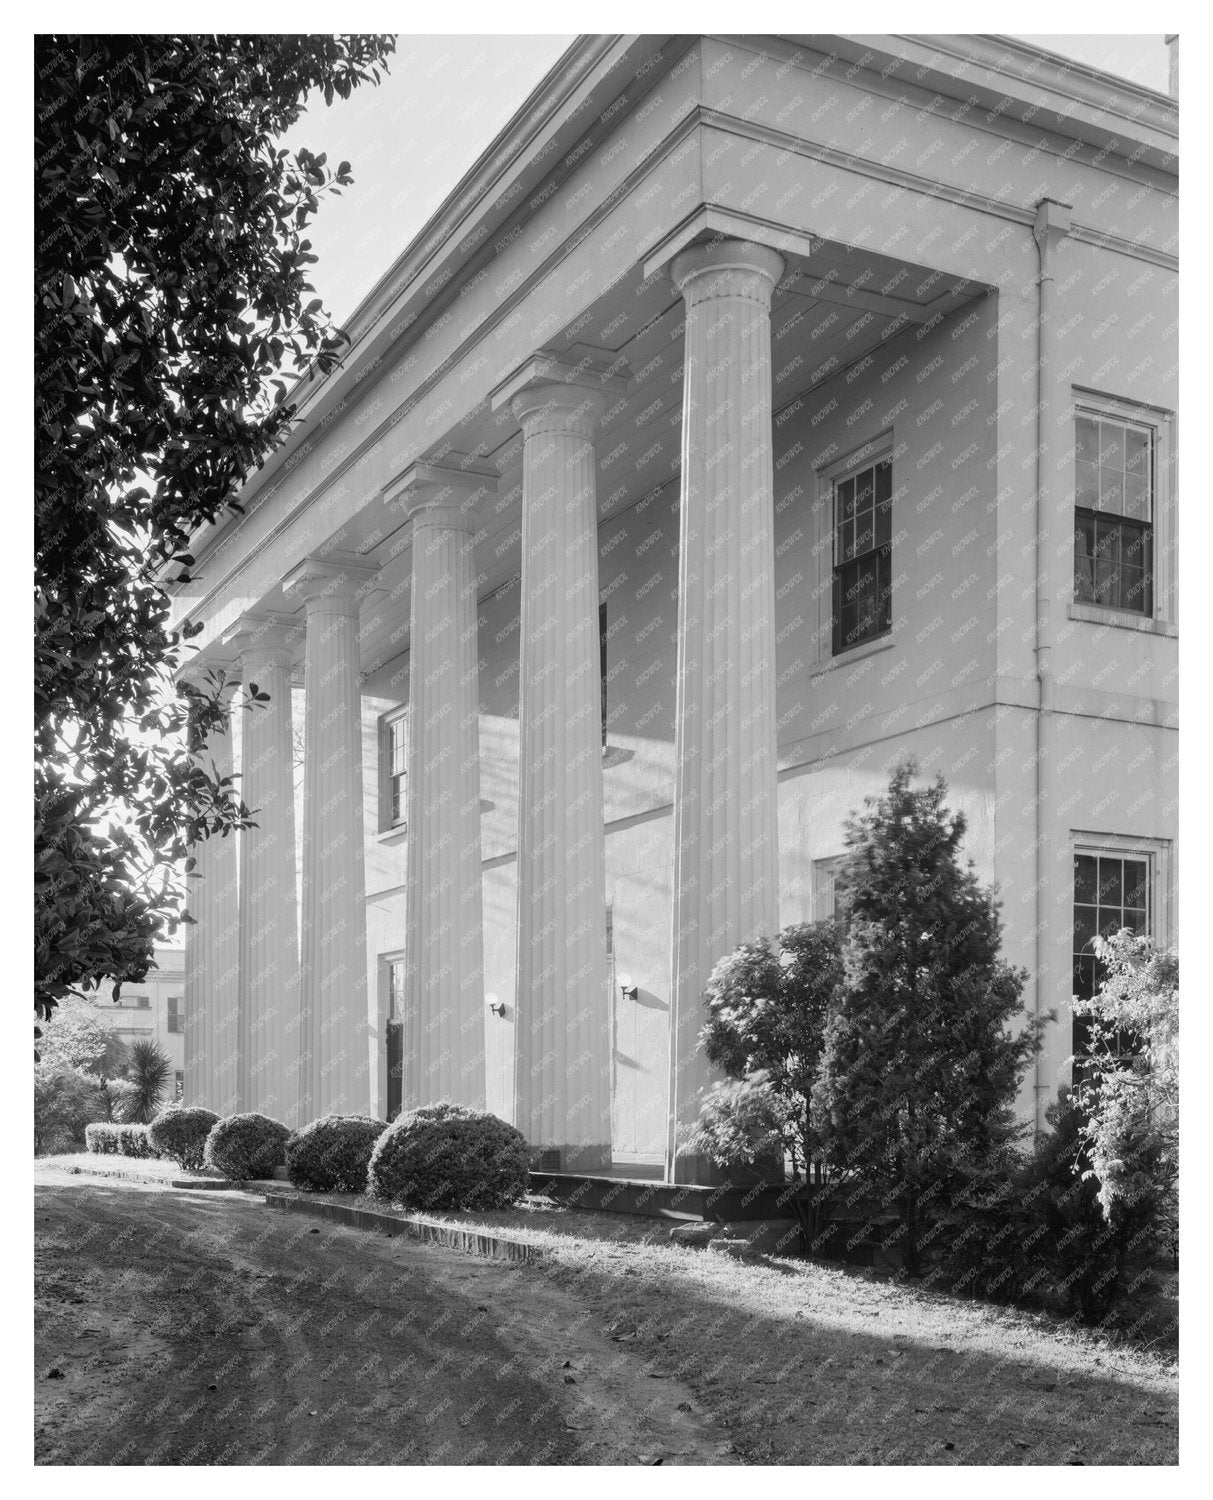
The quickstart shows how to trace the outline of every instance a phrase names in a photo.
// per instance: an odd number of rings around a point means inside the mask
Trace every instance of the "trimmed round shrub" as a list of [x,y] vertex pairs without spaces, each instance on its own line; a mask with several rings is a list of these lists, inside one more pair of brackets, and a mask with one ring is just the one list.
[[285,1159],[288,1175],[293,1185],[306,1191],[365,1193],[369,1162],[378,1139],[388,1127],[385,1121],[359,1116],[330,1115],[317,1119],[290,1135],[285,1147]]
[[492,1114],[445,1102],[402,1113],[379,1137],[371,1157],[367,1185],[373,1197],[419,1209],[489,1209],[509,1206],[523,1196],[528,1184],[528,1149],[522,1133]]
[[285,1163],[285,1148],[290,1132],[286,1126],[259,1113],[251,1112],[231,1116],[220,1120],[213,1126],[207,1138],[204,1159],[205,1163],[225,1177],[238,1181],[271,1178],[275,1168]]
[[203,1166],[206,1143],[210,1132],[220,1118],[215,1112],[204,1108],[171,1106],[160,1113],[147,1128],[148,1140],[152,1149],[161,1156],[175,1160],[184,1170],[199,1171]]
[[99,1122],[86,1125],[84,1133],[87,1153],[103,1155],[119,1155],[119,1135],[122,1127],[108,1122]]

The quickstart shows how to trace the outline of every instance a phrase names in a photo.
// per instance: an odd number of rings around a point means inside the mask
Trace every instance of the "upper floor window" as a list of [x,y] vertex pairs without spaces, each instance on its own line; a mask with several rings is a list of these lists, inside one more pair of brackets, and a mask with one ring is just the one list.
[[167,1000],[167,1032],[172,1033],[182,1033],[184,1029],[184,1009],[182,996],[170,996]]
[[119,1008],[150,1009],[151,1004],[150,996],[142,994],[125,994],[118,1003]]
[[885,456],[833,480],[833,650],[835,655],[891,632],[892,457]]
[[407,779],[407,713],[401,712],[383,721],[381,746],[382,768],[382,824],[384,828],[393,828],[405,823],[407,816],[406,785]]
[[1154,612],[1154,557],[1156,446],[1153,426],[1117,414],[1078,407],[1076,413],[1075,462],[1075,601],[1152,616]]

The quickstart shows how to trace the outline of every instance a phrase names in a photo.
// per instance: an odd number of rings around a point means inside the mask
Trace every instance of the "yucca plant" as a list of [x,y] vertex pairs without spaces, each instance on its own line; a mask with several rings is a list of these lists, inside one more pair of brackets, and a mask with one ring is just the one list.
[[130,1045],[126,1080],[129,1086],[122,1103],[122,1119],[128,1123],[148,1123],[160,1112],[172,1069],[171,1060],[155,1041],[139,1040]]

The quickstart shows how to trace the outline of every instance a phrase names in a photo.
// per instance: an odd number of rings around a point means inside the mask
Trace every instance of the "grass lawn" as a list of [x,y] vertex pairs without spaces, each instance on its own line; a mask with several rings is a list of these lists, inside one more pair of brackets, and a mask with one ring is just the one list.
[[[1179,1459],[1175,1328],[1150,1348],[1069,1325],[1047,1315],[996,1307],[901,1283],[874,1272],[791,1259],[751,1261],[670,1244],[668,1224],[657,1219],[570,1211],[533,1196],[513,1211],[424,1215],[466,1227],[492,1228],[542,1248],[545,1261],[527,1271],[576,1291],[618,1343],[646,1351],[656,1371],[686,1381],[729,1432],[737,1451],[751,1463],[888,1464],[892,1463],[1173,1464]],[[334,1194],[333,1201],[384,1208],[370,1199]]]
[[159,1158],[136,1158],[119,1155],[105,1155],[89,1153],[76,1153],[40,1157],[35,1159],[41,1165],[74,1174],[85,1173],[105,1175],[135,1176],[144,1180],[168,1182],[175,1179],[183,1179],[193,1176],[212,1179],[219,1175],[208,1168],[194,1174],[180,1167],[176,1161]]

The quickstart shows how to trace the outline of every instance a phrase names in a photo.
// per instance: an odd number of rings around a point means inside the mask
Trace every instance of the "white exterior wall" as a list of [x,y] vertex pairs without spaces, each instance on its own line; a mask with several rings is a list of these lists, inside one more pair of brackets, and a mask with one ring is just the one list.
[[[631,368],[645,370],[641,479],[617,442],[599,448],[599,586],[608,611],[609,752],[603,772],[607,903],[613,908],[615,968],[637,981],[637,1001],[616,998],[614,1145],[622,1160],[659,1156],[665,1121],[670,981],[681,327],[649,326],[667,270],[642,278],[637,267],[701,204],[787,236],[811,281],[816,245],[846,248],[870,292],[903,260],[928,288],[960,278],[990,290],[928,329],[913,327],[793,401],[816,372],[777,323],[773,337],[780,915],[785,924],[812,914],[812,861],[842,852],[844,819],[912,752],[927,776],[941,770],[968,822],[967,852],[1002,893],[1007,958],[1032,970],[1036,961],[1036,381],[1039,258],[1032,225],[1039,199],[1072,205],[1073,232],[1058,252],[1053,452],[1061,472],[1048,567],[1056,696],[1047,938],[1053,983],[1039,993],[1031,975],[1024,1003],[1059,1013],[1039,1075],[1026,1081],[1023,1111],[1054,1092],[1068,1056],[1072,833],[1159,839],[1166,872],[1156,905],[1174,935],[1176,632],[1164,622],[1149,632],[1072,616],[1072,387],[1151,405],[1163,420],[1176,409],[1175,179],[1165,171],[1013,119],[970,99],[817,52],[802,37],[663,41],[668,57],[635,81],[585,81],[584,128],[598,131],[591,148],[555,153],[517,199],[527,209],[515,232],[479,234],[466,221],[433,255],[456,254],[451,275],[420,273],[405,314],[390,314],[387,293],[363,340],[374,351],[327,415],[269,466],[254,504],[200,555],[192,588],[203,595],[204,646],[269,593],[304,556],[371,534],[392,537],[362,628],[377,644],[363,684],[368,996],[374,1109],[386,1102],[384,955],[405,949],[405,833],[381,828],[380,718],[408,703],[407,534],[381,492],[413,460],[461,443],[505,374],[565,329],[591,344],[625,338]],[[501,574],[517,555],[522,443],[507,415],[483,430],[501,477],[476,560],[492,578],[478,604],[485,989],[507,1005],[504,1017],[485,1013],[488,1106],[511,1117],[517,898],[519,587]],[[828,489],[820,468],[890,430],[894,475],[893,638],[836,665],[818,632],[829,607]]]

